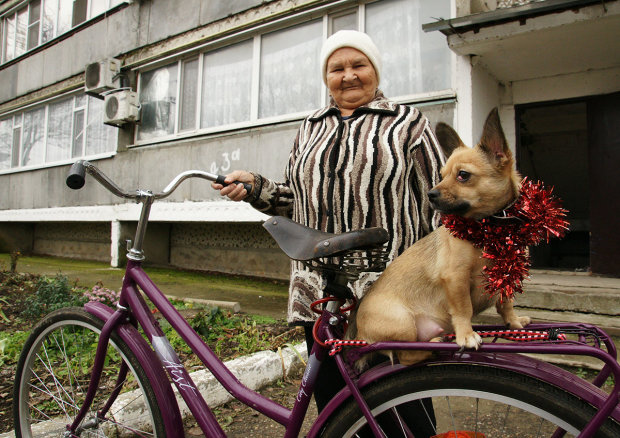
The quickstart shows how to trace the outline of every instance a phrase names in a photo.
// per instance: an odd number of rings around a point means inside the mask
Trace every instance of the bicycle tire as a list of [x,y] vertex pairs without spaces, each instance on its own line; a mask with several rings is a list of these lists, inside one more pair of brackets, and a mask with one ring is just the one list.
[[[80,308],[66,308],[52,312],[35,326],[25,344],[18,362],[13,398],[13,411],[16,436],[24,437],[63,436],[67,425],[72,423],[87,390],[95,350],[103,322]],[[105,367],[93,405],[80,426],[84,428],[80,436],[151,436],[162,438],[166,436],[163,419],[152,387],[136,356],[129,347],[117,334],[113,332],[108,348]],[[123,390],[105,418],[97,419],[97,413],[107,400],[110,390],[115,387],[121,360],[128,365],[129,371],[122,384]],[[149,419],[145,425],[145,417]]]
[[[568,431],[565,437],[576,436],[596,411],[590,404],[555,386],[531,377],[502,369],[468,364],[443,364],[410,369],[378,381],[367,387],[362,391],[375,417],[381,414],[392,415],[391,408],[397,411],[404,402],[432,398],[437,428],[431,435],[458,436],[472,436],[476,435],[458,435],[452,432],[463,431],[478,433],[477,437],[516,437],[551,436],[559,425],[564,426]],[[329,418],[320,436],[337,437],[373,436],[366,425],[366,421],[354,400],[350,399]],[[612,419],[608,419],[594,437],[601,438],[614,438],[620,436],[620,425]],[[388,437],[406,436],[405,431],[400,435],[391,430]],[[394,428],[398,421],[394,421],[386,426]],[[410,430],[415,430],[415,426],[411,426]]]

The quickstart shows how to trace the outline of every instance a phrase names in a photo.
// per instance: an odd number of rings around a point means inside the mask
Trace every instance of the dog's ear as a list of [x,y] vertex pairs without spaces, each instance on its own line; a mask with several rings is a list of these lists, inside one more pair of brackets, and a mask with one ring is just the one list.
[[436,126],[435,131],[437,138],[446,158],[450,156],[454,150],[460,147],[465,147],[465,145],[460,138],[456,131],[451,127],[443,122],[439,122]]
[[503,164],[507,161],[512,159],[512,155],[507,143],[500,121],[499,116],[498,109],[494,108],[489,114],[485,122],[482,135],[479,146],[483,151],[499,163]]

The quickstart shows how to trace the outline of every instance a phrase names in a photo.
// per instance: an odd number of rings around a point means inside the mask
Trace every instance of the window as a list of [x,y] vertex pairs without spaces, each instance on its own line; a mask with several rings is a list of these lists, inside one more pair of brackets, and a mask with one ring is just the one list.
[[28,12],[27,8],[20,10],[16,15],[16,22],[15,35],[14,39],[15,47],[14,51],[17,57],[26,51],[26,39],[28,23]]
[[49,113],[47,131],[47,161],[56,161],[65,160],[71,157],[71,148],[72,144],[71,139],[72,136],[71,123],[66,123],[72,119],[73,104],[73,98],[69,98],[53,103],[48,106]]
[[20,146],[22,138],[22,133],[21,124],[23,120],[23,115],[19,115],[14,117],[12,150],[11,167],[19,167],[20,163],[20,156],[19,154],[20,150]]
[[137,141],[144,141],[225,127],[232,130],[240,124],[297,117],[301,113],[306,113],[325,104],[327,95],[318,66],[321,45],[325,35],[344,29],[359,29],[368,33],[374,40],[382,54],[383,65],[380,88],[388,97],[410,102],[413,96],[451,89],[451,53],[440,33],[423,33],[421,26],[437,17],[450,15],[450,0],[386,0],[373,2],[364,2],[356,7],[348,7],[317,19],[314,13],[311,20],[282,29],[258,34],[248,39],[201,53],[187,60],[180,60],[166,66],[140,72],[139,79],[140,100],[142,107],[142,121],[137,132]]
[[252,67],[253,45],[253,39],[222,49],[205,54],[204,59],[202,86],[203,95],[201,113],[201,127],[206,128],[237,123],[250,120],[251,112]]
[[[112,152],[116,150],[116,144],[117,128],[103,124],[104,106],[104,101],[92,97],[88,97],[87,108],[86,141],[84,155],[89,156]],[[75,142],[79,141],[80,131],[76,132],[76,137]]]
[[22,133],[23,132],[21,147],[21,158],[20,165],[24,166],[41,164],[45,162],[45,118],[46,108],[44,107],[24,112]]
[[259,107],[259,119],[283,114],[312,110],[320,105],[320,94],[322,79],[319,73],[319,57],[322,41],[322,21],[317,21],[264,35],[262,39],[260,64]]
[[[75,96],[75,100],[73,112],[73,126],[71,142],[71,157],[74,158],[85,155],[84,145],[85,139],[85,114],[87,105],[87,99],[85,95]],[[91,113],[97,114],[96,105],[94,101],[91,107]],[[114,147],[105,147],[104,150],[114,150]],[[95,128],[93,123],[91,130]],[[110,134],[110,138],[114,137]]]
[[198,97],[197,93],[198,79],[198,71],[199,63],[198,59],[192,59],[192,60],[184,62],[182,66],[183,70],[182,80],[181,97],[182,106],[181,109],[181,123],[180,130],[182,131],[196,128],[196,114]]
[[357,10],[354,11],[348,11],[342,14],[335,14],[329,17],[331,26],[330,31],[330,35],[340,30],[358,30],[358,15]]
[[103,124],[103,101],[81,94],[54,100],[54,101],[5,117],[0,117],[0,170],[4,170],[43,165],[48,163],[67,162],[75,158],[108,154],[115,151],[117,129]]
[[155,137],[168,135],[174,133],[176,116],[178,71],[178,64],[176,63],[171,65],[144,73],[141,77],[139,99],[141,103],[141,123],[139,131],[139,139],[143,140]]
[[2,36],[3,57],[1,62],[7,62],[44,43],[68,31],[87,20],[101,14],[125,1],[123,0],[32,0],[26,5],[3,16],[1,28],[5,30]]
[[35,47],[39,44],[40,19],[41,11],[41,1],[37,0],[30,3],[29,8],[28,32],[27,43],[27,51]]
[[449,2],[398,0],[390,1],[373,3],[366,6],[365,32],[371,36],[382,54],[382,75],[380,87],[387,96],[400,96],[450,88],[450,53],[443,36],[436,32],[426,34],[422,30],[422,23],[432,21],[432,17],[449,16]]
[[11,117],[0,121],[0,170],[7,169],[11,167],[12,142],[13,128],[13,118]]

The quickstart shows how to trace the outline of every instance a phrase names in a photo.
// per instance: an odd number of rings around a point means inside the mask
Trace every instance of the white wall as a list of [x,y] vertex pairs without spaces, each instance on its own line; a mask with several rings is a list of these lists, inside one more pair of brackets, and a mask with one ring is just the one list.
[[[457,92],[457,106],[455,128],[466,145],[473,146],[479,141],[485,121],[490,111],[496,107],[500,107],[500,115],[505,131],[510,130],[514,138],[514,128],[508,128],[514,125],[514,115],[510,119],[510,114],[500,105],[504,87],[479,63],[477,57],[461,56],[456,55],[455,84]],[[510,144],[514,146],[514,139],[508,139]]]
[[620,67],[601,70],[587,71],[521,81],[517,81],[512,84],[513,89],[512,94],[514,104],[520,104],[536,102],[541,102],[581,97],[608,94],[620,90]]

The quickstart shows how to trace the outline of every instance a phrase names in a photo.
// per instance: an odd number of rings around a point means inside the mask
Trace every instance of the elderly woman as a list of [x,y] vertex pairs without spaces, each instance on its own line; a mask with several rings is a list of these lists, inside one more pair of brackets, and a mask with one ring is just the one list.
[[[389,243],[390,259],[395,258],[418,239],[429,233],[437,224],[425,193],[439,181],[439,169],[445,160],[427,119],[415,108],[390,102],[378,88],[381,77],[380,52],[367,34],[355,31],[338,31],[325,41],[320,55],[322,74],[331,97],[330,104],[307,117],[299,128],[285,172],[285,181],[276,182],[256,173],[237,171],[227,175],[227,182],[239,181],[250,183],[252,187],[250,194],[240,185],[212,185],[223,195],[237,201],[245,200],[257,209],[270,215],[283,215],[307,226],[334,233],[376,226],[385,228],[391,237]],[[320,274],[309,270],[300,263],[292,262],[288,318],[291,324],[310,325],[315,319],[309,304],[320,298],[323,282]],[[354,293],[360,297],[374,279],[369,277],[356,282]],[[316,394],[319,407],[329,400],[321,400],[321,394]]]

